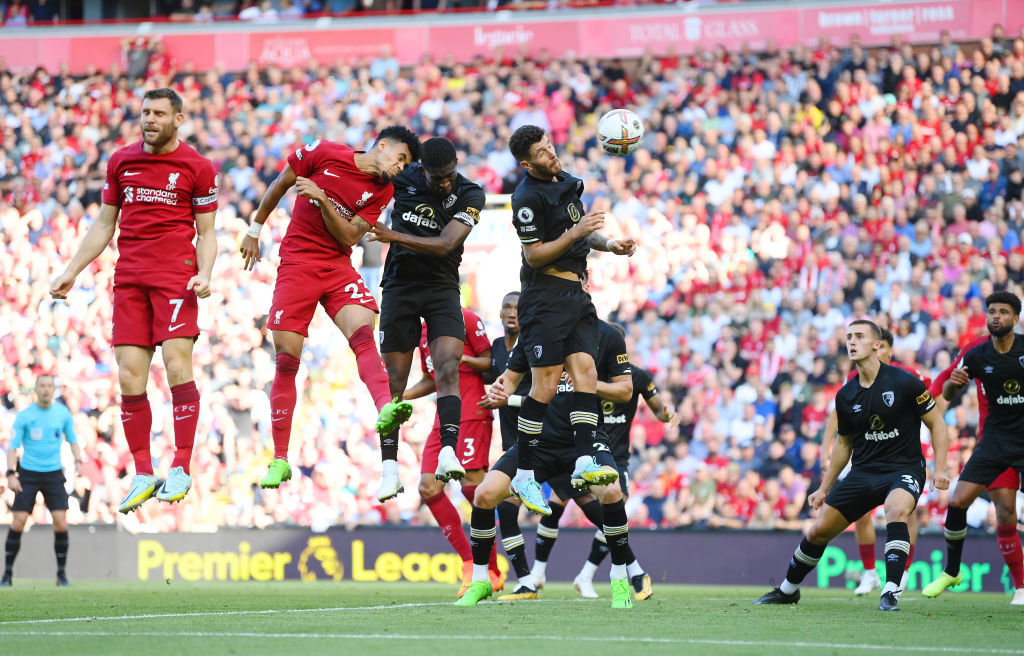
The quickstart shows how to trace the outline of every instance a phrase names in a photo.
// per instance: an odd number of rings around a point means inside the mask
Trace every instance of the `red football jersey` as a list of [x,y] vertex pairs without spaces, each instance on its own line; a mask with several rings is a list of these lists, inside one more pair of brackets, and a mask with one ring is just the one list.
[[[461,421],[485,420],[493,417],[493,413],[480,408],[477,403],[485,397],[485,386],[482,375],[464,363],[459,365],[459,384],[462,406]],[[487,336],[483,322],[475,313],[463,307],[463,314],[466,331],[464,355],[478,356],[491,349],[491,343]],[[434,371],[428,348],[426,324],[424,324],[419,347],[422,371],[433,377]]]
[[116,267],[121,269],[174,270],[197,270],[196,254],[193,242],[196,234],[194,214],[217,211],[217,190],[216,173],[210,161],[182,141],[172,153],[156,155],[145,152],[142,141],[116,151],[108,161],[106,182],[102,194],[102,203],[120,208],[120,233],[117,240],[118,256]]
[[[355,151],[348,146],[327,141],[318,140],[296,151],[288,157],[288,164],[297,176],[308,178],[320,187],[343,217],[350,218],[357,215],[372,226],[376,225],[381,213],[393,197],[393,186],[381,178],[363,172],[356,166],[354,159]],[[351,249],[338,243],[329,233],[317,204],[312,199],[297,197],[290,223],[280,249],[282,262],[329,264],[336,263],[339,257],[350,258]]]
[[[961,366],[964,355],[972,349],[985,343],[989,339],[988,335],[978,338],[967,344],[947,368],[937,375],[929,390],[933,397],[941,396],[944,385],[949,379],[952,372]],[[983,391],[981,381],[975,377],[976,391],[978,400],[979,414],[978,436],[979,440],[987,416],[988,406],[988,400]]]

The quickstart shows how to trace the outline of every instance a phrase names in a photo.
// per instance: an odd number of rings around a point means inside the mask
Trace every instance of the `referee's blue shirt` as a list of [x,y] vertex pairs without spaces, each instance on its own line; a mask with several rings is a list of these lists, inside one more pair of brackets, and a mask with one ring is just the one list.
[[61,403],[55,401],[46,409],[42,409],[35,403],[16,415],[9,449],[14,452],[19,446],[24,447],[20,465],[23,469],[39,472],[49,472],[62,470],[61,457],[62,440],[66,439],[68,443],[77,443],[77,438],[74,430],[72,416],[68,408]]

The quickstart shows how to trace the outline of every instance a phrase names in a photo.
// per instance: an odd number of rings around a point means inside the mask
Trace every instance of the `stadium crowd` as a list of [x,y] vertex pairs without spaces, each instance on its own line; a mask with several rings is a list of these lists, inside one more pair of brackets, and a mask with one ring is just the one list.
[[[1024,178],[1024,32],[1008,38],[999,27],[972,46],[943,40],[929,47],[862,48],[859,43],[735,52],[719,47],[685,55],[668,52],[633,61],[530,58],[504,51],[468,62],[424,60],[404,72],[386,51],[377,59],[282,70],[253,63],[244,71],[193,71],[185,53],[164,52],[160,43],[126,44],[124,67],[76,77],[61,71],[12,72],[0,63],[0,285],[0,452],[7,443],[15,412],[29,403],[36,373],[56,372],[61,396],[73,412],[87,463],[74,483],[71,522],[123,523],[130,531],[209,530],[222,526],[429,523],[415,493],[381,506],[368,489],[379,468],[372,406],[359,389],[354,362],[331,323],[318,312],[303,357],[291,460],[302,474],[276,491],[255,486],[271,455],[268,390],[275,370],[265,327],[280,243],[294,196],[288,194],[263,235],[273,255],[245,273],[236,252],[252,211],[290,151],[319,137],[364,146],[383,125],[403,122],[422,135],[445,135],[457,144],[463,172],[493,193],[511,192],[521,173],[506,146],[511,131],[528,122],[548,128],[567,168],[586,180],[585,205],[613,212],[608,233],[635,236],[640,246],[634,258],[593,257],[591,287],[598,309],[626,326],[634,362],[652,371],[667,401],[678,409],[679,424],[660,425],[644,407],[633,427],[630,520],[637,527],[801,528],[809,515],[805,498],[819,480],[819,444],[832,397],[851,369],[844,350],[845,321],[872,317],[894,332],[896,358],[933,375],[946,366],[957,349],[986,330],[981,299],[995,289],[1024,294]],[[83,273],[66,303],[50,301],[46,289],[97,215],[108,156],[137,138],[142,91],[166,84],[185,97],[187,119],[180,133],[220,170],[219,246],[212,297],[200,303],[203,332],[195,349],[203,403],[193,470],[195,487],[181,506],[151,503],[123,519],[115,509],[130,480],[110,344],[112,248]],[[630,158],[607,157],[595,144],[596,116],[622,105],[641,113],[648,126],[643,148]],[[967,460],[977,431],[977,402],[970,392],[948,411],[954,468]],[[434,406],[419,401],[398,456],[407,485],[418,476],[418,454],[433,421]],[[166,470],[173,447],[168,387],[151,388],[157,468]],[[937,530],[945,513],[945,494],[926,493],[919,510],[924,530]],[[992,526],[991,509],[982,501],[971,515],[973,526]],[[495,339],[501,334],[496,308],[478,307]],[[370,278],[381,255],[367,251],[364,270]],[[11,520],[6,504],[0,504],[0,524]],[[563,524],[586,522],[570,510]],[[509,240],[493,248],[517,249]]]

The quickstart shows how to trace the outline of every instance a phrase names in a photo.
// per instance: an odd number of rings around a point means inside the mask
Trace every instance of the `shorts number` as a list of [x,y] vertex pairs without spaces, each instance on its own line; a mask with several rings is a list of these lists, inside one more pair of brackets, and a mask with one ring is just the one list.
[[358,285],[354,283],[349,283],[344,287],[344,291],[350,293],[352,299],[357,300],[361,299],[365,296],[359,289]]
[[170,299],[169,304],[174,307],[170,321],[173,324],[176,320],[181,308],[184,299],[179,298],[177,299]]
[[463,455],[464,459],[471,458],[475,453],[475,447],[474,442],[475,438],[463,438],[463,442],[465,443],[465,447]]

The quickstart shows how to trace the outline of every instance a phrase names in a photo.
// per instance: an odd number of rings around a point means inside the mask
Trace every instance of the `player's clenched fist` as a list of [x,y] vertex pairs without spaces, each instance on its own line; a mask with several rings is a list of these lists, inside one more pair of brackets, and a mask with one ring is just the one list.
[[50,289],[50,294],[53,299],[65,299],[67,295],[73,287],[75,280],[75,276],[68,271],[64,271],[51,282]]
[[320,203],[324,203],[328,201],[325,193],[318,185],[307,178],[301,176],[297,176],[295,186],[297,192],[300,196],[314,200]]
[[612,253],[617,255],[632,256],[636,251],[636,241],[633,239],[623,239],[619,240],[610,240],[608,244],[609,250]]
[[953,384],[959,386],[966,386],[970,381],[970,376],[966,367],[956,369],[950,374],[949,381]]
[[192,277],[187,284],[187,290],[194,290],[198,298],[205,298],[209,297],[211,293],[210,286],[210,281],[208,277],[199,274]]
[[600,230],[604,227],[605,212],[598,210],[587,214],[580,219],[575,228],[578,234],[577,238],[586,237],[592,233]]

